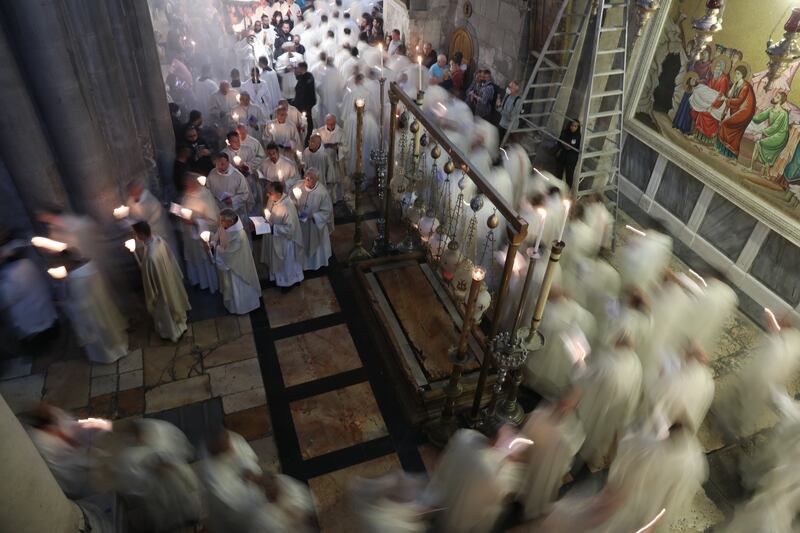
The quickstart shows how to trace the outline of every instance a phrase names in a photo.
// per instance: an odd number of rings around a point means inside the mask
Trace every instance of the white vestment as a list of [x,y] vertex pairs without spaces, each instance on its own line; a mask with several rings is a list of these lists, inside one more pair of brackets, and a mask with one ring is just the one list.
[[183,248],[187,275],[190,284],[199,286],[203,290],[209,290],[214,294],[218,289],[219,283],[215,266],[200,236],[201,232],[208,231],[212,234],[216,232],[219,218],[219,209],[216,201],[211,192],[205,187],[201,187],[194,191],[185,193],[181,200],[181,205],[193,211],[191,222],[186,221],[181,224]]
[[205,116],[209,116],[209,106],[211,95],[215,93],[218,89],[219,83],[209,78],[202,79],[197,78],[193,86],[195,100],[199,107],[199,111]]
[[244,124],[247,128],[248,135],[259,139],[263,138],[267,121],[267,117],[260,107],[252,103],[247,106],[239,104],[232,109],[231,113],[237,117],[234,119],[237,124]]
[[272,225],[272,233],[269,264],[270,280],[275,282],[280,287],[288,287],[300,282],[304,279],[302,266],[303,260],[303,236],[296,209],[288,196],[284,194],[282,198],[273,204],[269,220]]
[[336,67],[327,66],[318,77],[317,90],[319,97],[317,105],[319,110],[319,123],[323,123],[326,116],[329,114],[337,115],[339,111],[339,105],[342,101],[345,82]]
[[65,309],[80,343],[84,348],[90,360],[98,363],[109,364],[128,354],[128,346],[127,323],[116,305],[104,280],[91,261],[69,272],[66,285],[67,293]]
[[[248,214],[252,214],[259,215],[263,210],[263,198],[264,192],[257,177],[257,171],[263,159],[257,156],[252,147],[249,143],[242,143],[239,150],[235,150],[230,146],[226,146],[223,150],[224,153],[228,154],[231,165],[235,164],[235,157],[240,157],[242,165],[246,165],[247,169],[242,168],[241,172],[245,177],[251,196],[254,200]],[[256,139],[248,135],[247,139]]]
[[274,69],[267,70],[265,69],[261,71],[261,76],[262,83],[266,84],[267,96],[267,105],[268,105],[266,113],[268,118],[274,118],[273,112],[282,97],[278,76]]
[[[207,186],[217,200],[220,209],[229,207],[236,211],[241,219],[246,219],[254,205],[254,201],[250,189],[244,176],[237,170],[231,164],[225,173],[221,173],[214,169],[207,175]],[[230,204],[227,203],[226,198],[230,198]]]
[[226,309],[233,314],[246,314],[258,308],[260,304],[261,288],[248,237],[243,228],[242,221],[238,221],[227,229],[219,228],[216,237],[215,259],[219,271],[221,291]]
[[283,183],[285,187],[285,191],[288,191],[300,178],[297,170],[296,163],[285,156],[279,156],[278,160],[275,162],[268,158],[263,161],[260,169],[262,178],[268,181],[279,182]]
[[187,329],[187,311],[191,309],[183,283],[183,277],[178,266],[177,261],[163,240],[158,236],[154,235],[145,245],[141,268],[147,310],[153,318],[155,330],[161,338],[168,339],[175,343]]
[[[347,159],[348,149],[342,128],[337,125],[335,125],[333,130],[329,130],[325,125],[313,131],[321,136],[322,146],[327,155],[328,167],[327,171],[326,184],[329,190],[334,197],[334,201],[338,201],[343,199],[345,185],[344,183],[346,174],[345,161]],[[337,147],[325,145],[339,145]]]
[[[274,109],[273,105],[277,105],[277,102],[274,103],[266,82],[259,80],[258,84],[252,81],[252,79],[249,79],[243,83],[240,88],[242,92],[247,92],[251,97],[251,102],[255,105],[259,107],[262,112],[266,122],[272,109]],[[258,135],[259,138],[263,136]]]
[[303,238],[304,264],[304,270],[317,270],[327,265],[332,253],[330,234],[333,230],[334,220],[333,205],[328,191],[322,183],[318,182],[313,189],[308,189],[305,184],[299,184],[291,190],[294,198],[294,190],[300,189],[301,193],[300,198],[296,200],[299,220]]
[[232,129],[235,125],[231,115],[232,109],[238,105],[236,97],[238,93],[233,89],[229,89],[225,96],[217,90],[209,99],[208,110],[209,108],[209,122],[223,128]]
[[298,149],[303,146],[296,124],[287,119],[283,124],[275,120],[271,121],[266,127],[264,140],[265,144],[274,143],[282,147],[287,147],[293,150]]
[[177,260],[179,258],[178,249],[176,245],[174,231],[167,214],[165,210],[157,198],[145,189],[136,202],[133,198],[128,198],[127,205],[129,208],[129,218],[136,221],[144,221],[148,223],[153,234],[163,238]]

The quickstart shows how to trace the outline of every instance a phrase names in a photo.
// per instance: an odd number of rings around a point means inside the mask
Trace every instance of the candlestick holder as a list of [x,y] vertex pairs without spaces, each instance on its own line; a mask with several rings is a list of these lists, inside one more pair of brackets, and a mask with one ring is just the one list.
[[510,332],[501,332],[490,341],[490,346],[497,369],[497,376],[490,402],[482,414],[482,425],[485,431],[489,433],[497,429],[506,422],[518,425],[524,416],[523,410],[516,401],[516,394],[510,404],[510,413],[506,412],[505,408],[501,409],[500,398],[507,379],[511,375],[513,384],[516,378],[512,375],[524,364],[527,357],[528,351],[523,338],[519,336],[512,336]]
[[[376,170],[376,189],[378,201],[378,205],[382,206],[388,193],[387,168],[388,155],[385,148],[384,135],[384,117],[385,111],[384,94],[386,78],[382,77],[379,80],[380,90],[379,145],[378,149],[371,152],[370,157]],[[376,237],[373,242],[372,251],[372,256],[378,256],[388,253],[387,223],[383,209],[379,207],[378,212],[378,217],[376,221],[377,231]]]
[[372,258],[370,254],[364,247],[362,243],[361,228],[362,217],[361,206],[362,183],[364,178],[362,170],[363,132],[363,118],[365,103],[363,99],[358,99],[355,103],[355,108],[357,116],[356,155],[356,162],[354,175],[355,189],[354,203],[355,215],[353,246],[348,256],[349,263]]

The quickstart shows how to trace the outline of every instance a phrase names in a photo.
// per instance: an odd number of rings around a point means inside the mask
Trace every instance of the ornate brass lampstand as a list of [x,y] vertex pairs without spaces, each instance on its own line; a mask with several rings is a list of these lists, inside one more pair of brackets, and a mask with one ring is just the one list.
[[[415,191],[418,179],[418,170],[421,151],[422,126],[418,120],[410,124],[410,130],[414,135],[414,144],[411,168],[411,173],[407,189],[409,198],[412,198]],[[416,229],[409,219],[406,222],[407,230],[405,238],[395,247],[402,253],[410,253],[419,249],[420,245],[418,235]],[[422,107],[424,100],[424,91],[417,91],[416,105]],[[408,207],[408,212],[415,206],[411,199],[411,203]]]
[[361,228],[362,215],[360,206],[362,193],[361,188],[364,178],[362,168],[363,117],[365,106],[365,101],[360,98],[355,101],[355,110],[357,115],[356,156],[356,165],[354,174],[355,192],[355,228],[353,242],[353,247],[348,256],[348,262],[350,263],[371,258],[370,254],[364,247],[362,243]]
[[427,432],[429,440],[437,447],[443,448],[456,430],[457,425],[454,413],[454,407],[457,400],[461,395],[463,391],[460,380],[464,364],[468,361],[467,352],[469,336],[474,325],[473,319],[476,303],[485,274],[484,268],[474,267],[472,273],[472,280],[470,286],[468,299],[463,318],[463,322],[458,344],[456,348],[450,350],[449,356],[453,366],[449,382],[445,390],[446,399],[439,419],[431,423]]
[[[379,79],[380,90],[379,146],[377,150],[372,151],[371,156],[376,172],[376,178],[377,196],[380,206],[388,194],[387,165],[387,154],[385,149],[384,128],[385,103],[384,105],[385,76]],[[386,237],[387,232],[387,220],[384,218],[385,214],[379,206],[379,215],[376,222],[377,228],[377,234],[372,247],[372,255],[377,256],[386,253],[388,240]]]

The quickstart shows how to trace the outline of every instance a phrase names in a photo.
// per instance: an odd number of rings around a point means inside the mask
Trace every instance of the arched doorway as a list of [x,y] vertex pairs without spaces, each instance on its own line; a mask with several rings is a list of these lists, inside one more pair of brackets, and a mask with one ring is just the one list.
[[449,45],[448,58],[451,59],[457,51],[462,53],[464,62],[467,66],[467,71],[465,74],[465,88],[468,84],[474,71],[476,57],[476,51],[472,36],[468,30],[462,26],[454,30],[451,36]]

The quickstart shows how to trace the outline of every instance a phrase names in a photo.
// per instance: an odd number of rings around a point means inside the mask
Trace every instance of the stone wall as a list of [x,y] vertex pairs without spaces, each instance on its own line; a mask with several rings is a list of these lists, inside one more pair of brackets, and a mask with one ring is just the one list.
[[[457,27],[463,27],[471,34],[475,48],[476,65],[491,68],[498,83],[503,84],[523,75],[527,53],[527,46],[529,19],[528,3],[524,0],[472,0],[473,14],[468,20],[464,15],[464,0],[411,0],[408,15],[409,23],[406,37],[409,53],[414,54],[416,46],[427,41],[431,42],[437,51],[447,53],[451,34]],[[402,16],[396,9],[399,0],[385,0],[392,4],[391,15],[387,13],[386,28],[391,29],[402,23]]]

